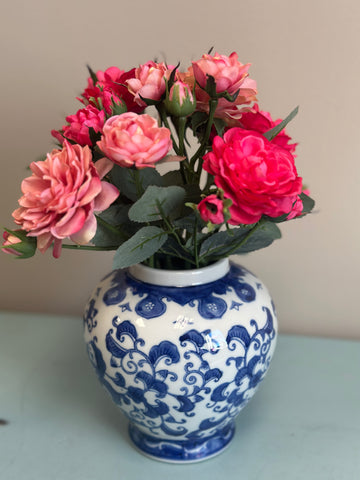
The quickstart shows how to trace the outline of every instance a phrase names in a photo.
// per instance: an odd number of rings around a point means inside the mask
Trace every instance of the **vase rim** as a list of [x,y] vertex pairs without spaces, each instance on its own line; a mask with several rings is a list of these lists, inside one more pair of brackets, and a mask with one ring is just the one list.
[[194,269],[184,270],[168,270],[149,267],[142,264],[133,265],[129,267],[129,272],[133,277],[146,283],[162,286],[177,287],[183,287],[201,285],[213,282],[221,278],[227,274],[230,267],[228,258],[224,258],[208,266]]

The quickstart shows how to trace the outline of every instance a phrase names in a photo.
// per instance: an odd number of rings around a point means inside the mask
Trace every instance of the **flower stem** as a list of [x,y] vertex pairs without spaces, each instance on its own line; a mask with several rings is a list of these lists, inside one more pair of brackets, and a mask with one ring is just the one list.
[[202,141],[198,149],[195,153],[190,160],[190,165],[194,171],[195,162],[199,158],[199,164],[197,170],[197,175],[201,171],[202,163],[202,158],[206,151],[211,132],[212,127],[214,119],[214,116],[218,102],[218,99],[210,99],[209,104],[209,114],[206,127],[205,133]]

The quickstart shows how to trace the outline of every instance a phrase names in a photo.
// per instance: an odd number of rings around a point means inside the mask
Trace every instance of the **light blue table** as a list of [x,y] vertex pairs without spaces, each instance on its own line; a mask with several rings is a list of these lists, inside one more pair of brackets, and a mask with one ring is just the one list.
[[0,422],[0,480],[7,480],[179,480],[216,480],[221,479],[261,480],[359,480],[360,476],[360,342],[342,341],[289,336],[281,336],[270,371],[254,398],[238,418],[235,439],[229,448],[219,456],[202,463],[187,465],[174,465],[157,462],[140,455],[130,444],[127,433],[127,423],[100,385],[88,361],[82,341],[82,322],[77,318],[9,313],[3,312],[0,316],[0,418],[8,423]]

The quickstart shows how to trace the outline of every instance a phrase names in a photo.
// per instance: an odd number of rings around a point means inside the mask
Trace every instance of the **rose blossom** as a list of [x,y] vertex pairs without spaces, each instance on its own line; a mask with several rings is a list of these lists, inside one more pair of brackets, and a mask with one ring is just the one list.
[[135,73],[135,69],[126,72],[116,67],[110,67],[104,71],[100,70],[96,72],[97,81],[95,84],[92,78],[88,78],[88,86],[81,96],[96,107],[98,106],[97,102],[100,99],[105,110],[110,116],[112,113],[112,103],[120,104],[120,103],[124,102],[128,111],[139,113],[145,108],[135,103],[133,95],[131,94],[126,86],[126,82],[130,79],[134,78]]
[[[257,89],[255,80],[249,78],[247,71],[250,65],[243,65],[239,62],[234,62],[238,55],[234,54],[229,57],[219,56],[223,58],[232,58],[234,74],[232,77],[231,72],[227,72],[225,68],[223,72],[219,71],[217,72],[210,68],[206,71],[206,65],[213,63],[208,61],[203,64],[198,63],[203,61],[193,62],[193,67],[190,67],[185,74],[179,74],[182,80],[188,84],[192,89],[195,83],[195,93],[197,105],[196,110],[209,113],[209,102],[210,98],[207,92],[203,89],[206,85],[206,73],[213,75],[216,82],[216,91],[219,93],[223,92],[222,88],[228,84],[228,93],[233,94],[238,91],[239,92],[234,102],[231,102],[225,98],[219,98],[215,113],[215,117],[222,118],[229,122],[240,119],[242,115],[242,110],[239,106],[248,104],[256,100]],[[228,79],[220,79],[221,74],[225,76],[228,74]],[[194,64],[198,64],[196,68]]]
[[192,62],[193,68],[193,72],[195,79],[202,89],[205,89],[207,81],[209,75],[213,77],[216,83],[216,92],[221,93],[226,91],[231,95],[235,93],[242,85],[245,79],[248,75],[249,64],[244,65],[239,62],[236,52],[232,52],[229,56],[221,55],[217,53],[213,56],[205,53],[200,60]]
[[2,247],[8,247],[6,248],[2,248],[3,253],[11,254],[17,256],[21,256],[22,254],[16,250],[10,247],[17,244],[18,244],[22,242],[20,238],[5,231],[3,234],[3,239],[4,239]]
[[264,215],[272,217],[277,217],[291,211],[302,189],[302,180],[297,174],[294,158],[289,151],[270,142],[259,133],[246,131],[240,128],[232,128],[225,133],[223,138],[216,136],[213,141],[212,150],[204,156],[204,169],[215,176],[215,184],[224,191],[224,196],[233,202],[229,209],[231,216],[229,223],[234,225],[256,223]]
[[99,110],[92,105],[88,105],[87,107],[79,110],[76,114],[67,116],[66,121],[70,124],[62,126],[62,135],[57,131],[52,131],[51,134],[63,144],[64,137],[82,146],[88,145],[92,146],[89,132],[89,128],[93,128],[95,132],[102,132],[102,129],[105,122],[105,113],[103,110]]
[[102,152],[111,160],[115,163],[123,167],[130,167],[134,165],[138,168],[153,167],[155,163],[164,158],[172,146],[169,129],[163,127],[159,127],[156,119],[146,114],[138,115],[132,112],[128,112],[123,114],[111,117],[105,123],[101,140],[97,143]]
[[207,197],[201,200],[197,207],[201,217],[205,222],[209,221],[214,224],[221,224],[224,222],[223,201],[216,196],[216,194],[212,194]]
[[62,240],[67,237],[79,244],[86,244],[92,239],[96,231],[96,219],[93,212],[106,210],[117,197],[119,193],[115,186],[101,180],[112,167],[112,163],[105,157],[93,164],[91,152],[88,146],[71,145],[65,140],[63,150],[53,150],[44,161],[33,162],[30,166],[33,174],[22,181],[22,188],[23,196],[19,199],[20,208],[14,211],[13,215],[16,224],[21,225],[22,229],[28,232],[28,236],[37,237],[37,246],[43,254],[54,242],[53,256],[59,258]]
[[157,63],[150,61],[140,66],[135,70],[135,78],[129,79],[127,81],[128,89],[134,96],[134,101],[141,106],[145,108],[146,104],[140,97],[157,101],[160,100],[165,91],[165,76],[170,73],[170,69],[174,67],[168,67],[163,63]]

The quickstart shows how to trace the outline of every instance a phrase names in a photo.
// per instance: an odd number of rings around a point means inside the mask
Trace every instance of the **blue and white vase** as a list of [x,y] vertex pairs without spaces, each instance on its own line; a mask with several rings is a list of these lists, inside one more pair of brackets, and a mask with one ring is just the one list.
[[268,291],[262,282],[245,269],[224,259],[203,269],[179,271],[159,270],[140,265],[112,272],[99,283],[88,302],[84,315],[85,337],[89,356],[100,381],[129,420],[129,433],[134,444],[143,454],[163,461],[180,463],[200,461],[218,454],[228,446],[234,434],[236,417],[254,394],[268,369],[275,348],[277,324],[274,306]]

